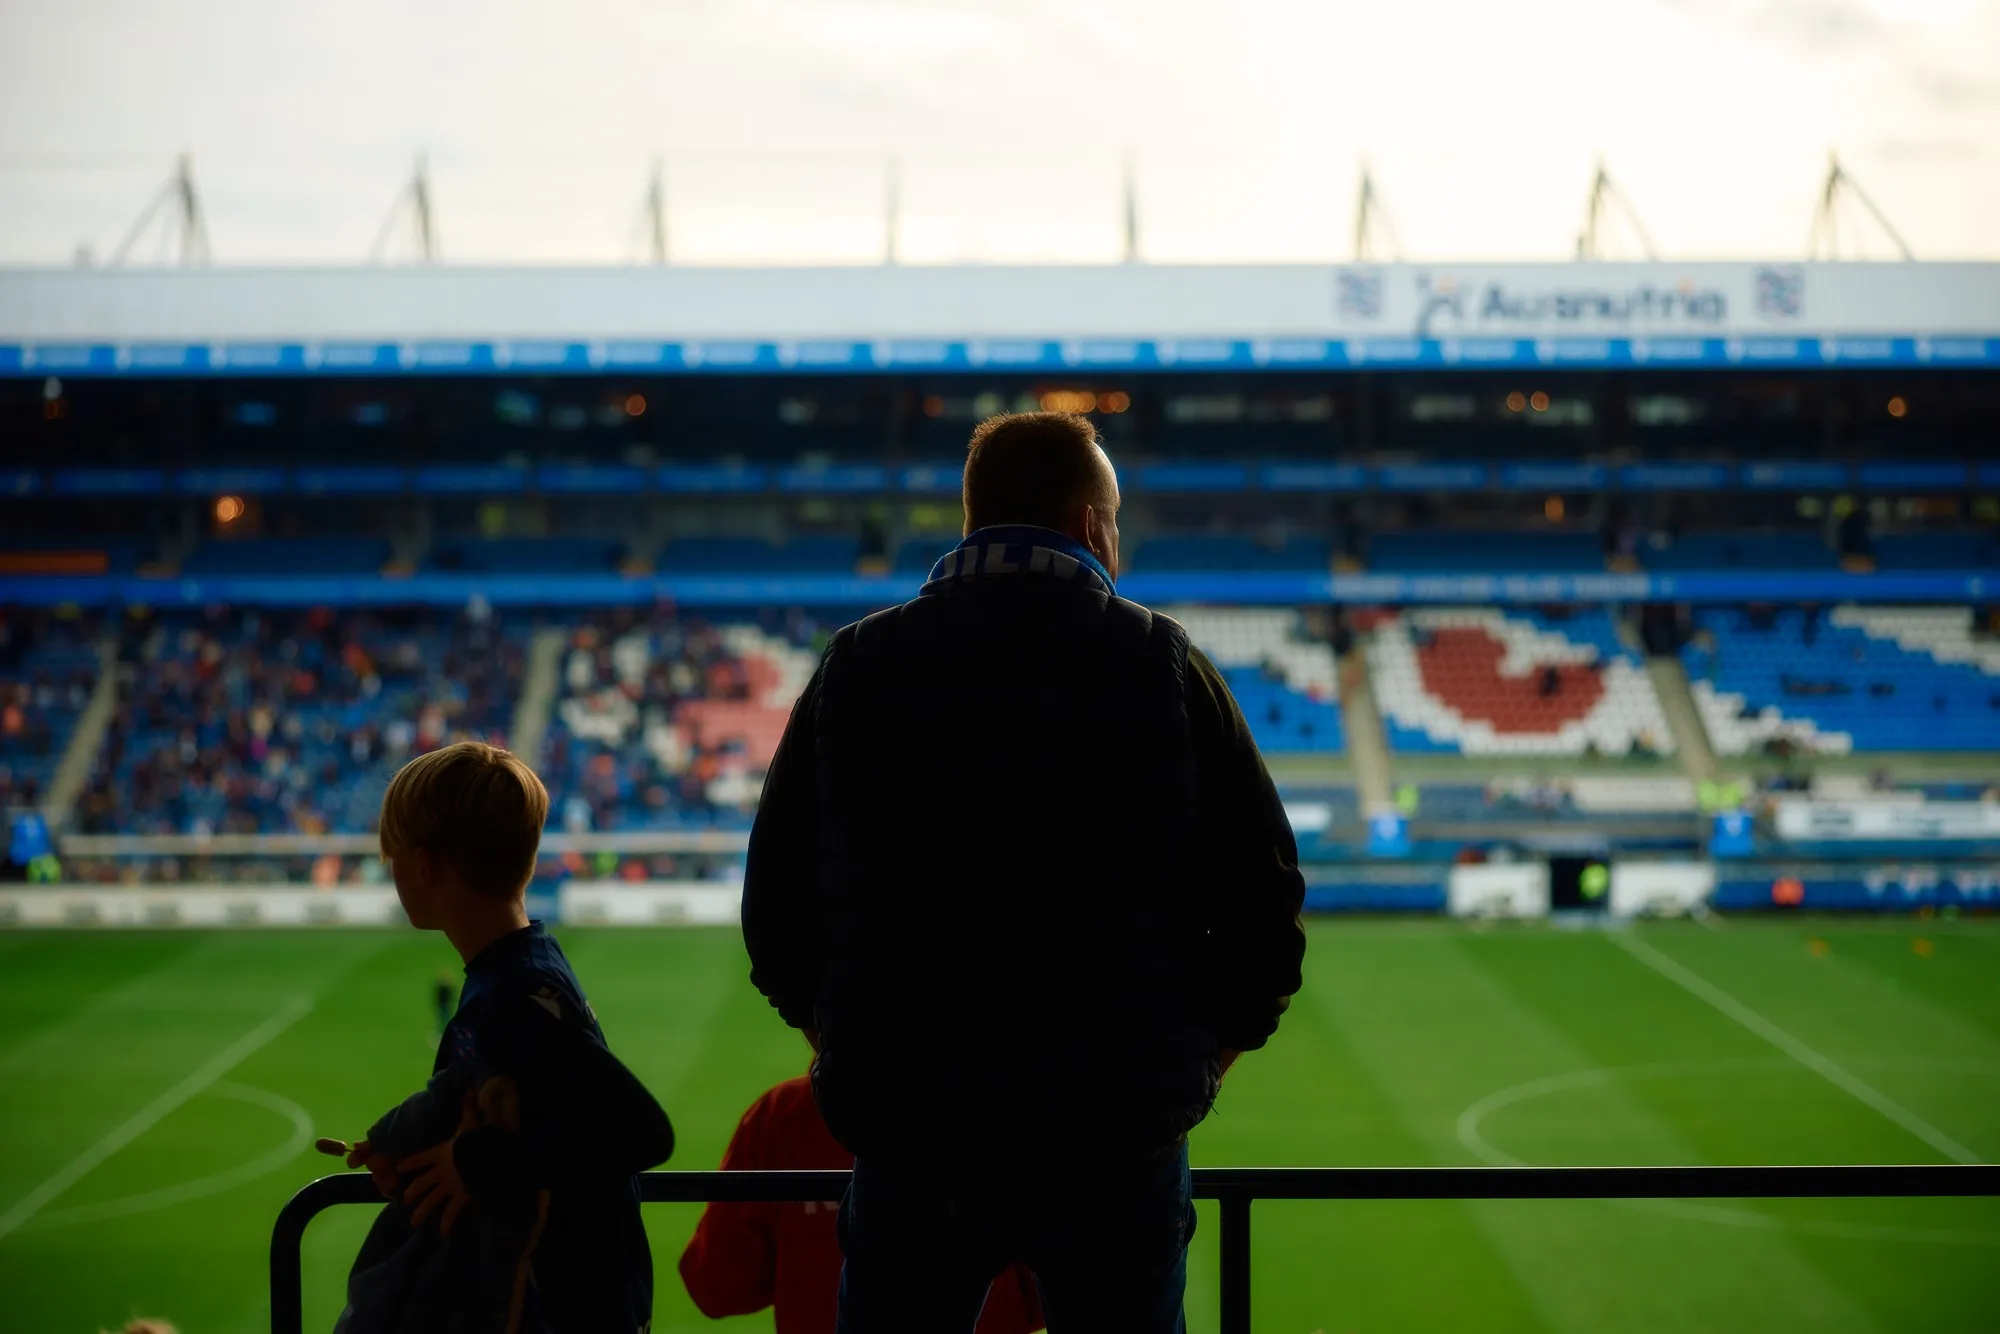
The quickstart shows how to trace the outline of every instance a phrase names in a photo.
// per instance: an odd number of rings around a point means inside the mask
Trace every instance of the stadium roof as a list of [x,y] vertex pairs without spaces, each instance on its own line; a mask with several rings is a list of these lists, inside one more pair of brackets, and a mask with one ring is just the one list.
[[1470,265],[719,268],[548,268],[379,267],[350,269],[0,270],[0,373],[194,373],[650,369],[821,370],[1405,364],[2000,364],[2000,263],[1571,263]]

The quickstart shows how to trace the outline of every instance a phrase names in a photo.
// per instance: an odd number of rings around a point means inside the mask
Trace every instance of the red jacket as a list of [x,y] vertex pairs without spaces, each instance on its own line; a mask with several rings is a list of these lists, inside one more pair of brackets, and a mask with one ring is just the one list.
[[[797,1203],[709,1203],[678,1267],[693,1303],[709,1318],[748,1314],[774,1305],[776,1334],[832,1334],[843,1258],[837,1235],[837,1201]],[[854,1157],[833,1138],[816,1108],[808,1078],[800,1077],[779,1084],[760,1097],[745,1113],[722,1159],[722,1170],[849,1170]],[[1036,1290],[1028,1271],[1016,1265],[994,1281],[977,1327],[978,1334],[1030,1334],[1044,1325]]]

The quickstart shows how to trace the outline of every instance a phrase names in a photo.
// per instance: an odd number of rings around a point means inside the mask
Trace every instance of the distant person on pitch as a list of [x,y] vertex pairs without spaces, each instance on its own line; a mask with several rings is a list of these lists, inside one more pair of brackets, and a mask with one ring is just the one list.
[[[837,1201],[773,1203],[719,1202],[709,1204],[679,1263],[679,1271],[694,1305],[712,1319],[773,1309],[776,1334],[833,1334],[843,1257],[836,1224]],[[721,1161],[722,1170],[849,1170],[854,1156],[832,1138],[815,1104],[809,1080],[804,1076],[780,1083],[760,1097],[744,1114]],[[978,1334],[1030,1334],[1044,1325],[1031,1274],[1017,1266],[998,1276],[987,1291],[977,1326]]]
[[848,1334],[968,1334],[992,1279],[1017,1261],[1034,1271],[1052,1334],[1172,1334],[1181,1330],[1187,1244],[1193,1228],[1186,1135],[1207,1115],[1230,1063],[1268,1040],[1301,980],[1303,891],[1290,824],[1224,679],[1175,622],[1118,596],[1118,481],[1086,418],[1033,412],[988,419],[972,433],[964,474],[965,541],[936,565],[917,599],[839,630],[794,709],[769,773],[749,847],[742,913],[754,984],[816,1048],[812,1087],[833,1136],[857,1157],[839,1219],[845,1255],[837,1327]]
[[381,1118],[349,1153],[348,1166],[367,1169],[391,1204],[378,1215],[353,1266],[337,1334],[443,1330],[641,1333],[651,1322],[652,1267],[634,1176],[669,1156],[674,1138],[667,1117],[644,1087],[611,1053],[573,970],[553,937],[526,916],[524,897],[548,811],[548,793],[526,764],[505,750],[468,741],[423,754],[396,773],[383,802],[380,838],[402,904],[413,926],[444,933],[464,961],[465,984],[442,1035],[429,1084]]
[[441,1036],[448,1027],[456,1008],[457,988],[449,973],[440,971],[432,987],[432,997],[436,1018],[436,1027]]

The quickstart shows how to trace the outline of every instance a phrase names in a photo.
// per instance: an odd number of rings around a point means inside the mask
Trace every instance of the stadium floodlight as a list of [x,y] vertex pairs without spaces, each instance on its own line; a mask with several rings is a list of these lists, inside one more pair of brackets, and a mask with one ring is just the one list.
[[390,243],[400,225],[407,221],[414,246],[416,262],[427,265],[437,264],[441,258],[436,229],[431,187],[426,157],[419,154],[410,181],[398,194],[368,254],[368,263],[381,263],[385,261]]
[[1843,198],[1852,197],[1896,249],[1900,258],[1906,262],[1915,258],[1911,249],[1880,207],[1841,165],[1835,153],[1829,152],[1828,169],[1815,210],[1808,245],[1808,259],[1841,259],[1839,233],[1840,207]]
[[1603,258],[1604,227],[1614,209],[1621,214],[1639,241],[1645,260],[1658,260],[1657,249],[1631,201],[1612,181],[1601,158],[1596,166],[1586,206],[1585,220],[1576,244],[1576,259],[1581,260],[1597,260]]
[[140,240],[152,228],[156,218],[162,219],[158,231],[161,258],[177,250],[179,266],[186,268],[206,266],[212,258],[203,215],[192,174],[191,155],[184,152],[178,157],[174,173],[148,203],[136,222],[114,251],[109,262],[111,267],[121,267]]
[[[1368,161],[1361,161],[1353,231],[1353,255],[1357,262],[1401,259],[1401,247],[1393,226],[1374,186]],[[1377,249],[1377,232],[1386,244]]]

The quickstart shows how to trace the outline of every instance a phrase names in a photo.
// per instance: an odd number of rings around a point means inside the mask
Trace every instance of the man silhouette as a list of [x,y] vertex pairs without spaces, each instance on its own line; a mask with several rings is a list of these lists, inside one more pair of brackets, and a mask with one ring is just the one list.
[[1116,596],[1118,480],[1085,418],[1038,412],[990,418],[973,432],[964,473],[965,541],[936,565],[918,598],[839,630],[796,706],[768,776],[749,851],[742,916],[755,985],[814,1046],[813,1089],[832,1134],[857,1157],[839,1221],[845,1255],[838,1328],[851,1334],[969,1334],[993,1276],[1019,1261],[1037,1276],[1051,1333],[1180,1331],[1187,1241],[1193,1230],[1186,1135],[1208,1112],[1228,1065],[1269,1038],[1300,981],[1302,883],[1286,815],[1227,685],[1176,622]]

